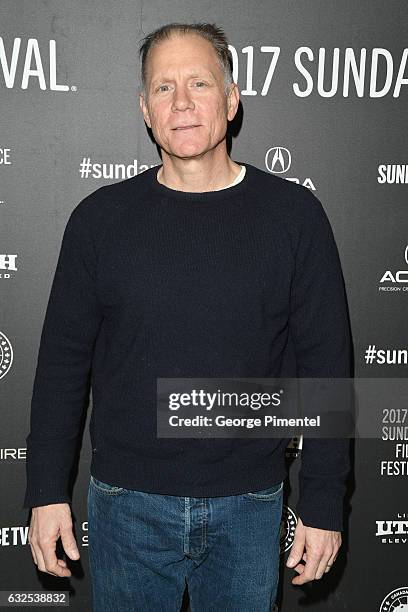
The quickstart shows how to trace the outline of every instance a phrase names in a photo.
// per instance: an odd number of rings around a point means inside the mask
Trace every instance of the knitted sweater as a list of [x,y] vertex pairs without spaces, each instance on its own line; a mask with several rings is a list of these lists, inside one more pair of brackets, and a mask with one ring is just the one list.
[[[102,187],[84,198],[70,214],[64,234],[44,320],[32,395],[30,431],[27,440],[27,485],[23,508],[71,501],[70,478],[77,453],[81,424],[92,389],[90,432],[92,448],[91,475],[113,485],[147,492],[194,497],[225,496],[263,489],[286,478],[285,448],[289,438],[174,439],[156,437],[157,378],[305,377],[349,377],[351,343],[341,265],[330,223],[320,201],[306,188],[247,164],[244,179],[226,189],[200,193],[177,191],[157,182],[157,166],[129,179]],[[345,482],[349,469],[349,439],[303,439],[297,512],[306,526],[342,531]],[[295,368],[285,366],[285,353],[292,346]]]

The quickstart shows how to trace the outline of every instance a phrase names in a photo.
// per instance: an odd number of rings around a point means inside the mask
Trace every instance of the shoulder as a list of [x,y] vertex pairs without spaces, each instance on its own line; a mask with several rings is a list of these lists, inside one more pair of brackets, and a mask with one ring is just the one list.
[[321,222],[326,223],[328,220],[324,207],[318,197],[308,188],[295,182],[286,179],[278,175],[262,170],[251,164],[246,164],[250,176],[249,187],[259,201],[265,205],[273,208],[283,219],[292,224],[303,226]]
[[116,215],[120,213],[126,206],[137,201],[141,202],[144,199],[141,197],[148,188],[148,184],[153,172],[156,172],[156,167],[151,167],[130,178],[114,183],[102,186],[85,196],[80,201],[73,209],[70,214],[69,223],[73,225],[91,225],[96,231],[99,227],[110,223]]

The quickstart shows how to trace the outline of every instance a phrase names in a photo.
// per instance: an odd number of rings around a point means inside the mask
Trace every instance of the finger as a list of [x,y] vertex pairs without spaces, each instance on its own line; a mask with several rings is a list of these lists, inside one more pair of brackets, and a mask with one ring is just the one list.
[[325,570],[325,573],[329,572],[331,568],[335,562],[337,558],[338,554],[339,551],[335,552],[334,552],[328,561],[327,566]]
[[293,567],[297,565],[302,558],[305,548],[305,539],[304,532],[302,532],[296,527],[294,541],[290,555],[286,563],[287,567]]
[[38,565],[38,561],[35,549],[34,542],[34,537],[33,539],[34,531],[35,519],[32,515],[28,534],[28,540],[30,547],[32,556],[35,564]]
[[65,552],[70,559],[75,560],[79,560],[80,556],[75,538],[73,534],[72,527],[72,523],[62,527],[60,531],[62,544]]
[[308,556],[308,560],[303,567],[304,568],[301,572],[299,576],[296,577],[292,580],[292,584],[299,585],[314,580],[320,561],[321,557],[319,556],[311,555],[309,552]]
[[[293,568],[293,569],[299,573],[302,573],[298,571],[298,568],[304,569],[305,565],[301,563],[298,564],[298,565]],[[307,553],[305,552],[302,557],[302,560],[305,562],[307,562]]]
[[35,552],[37,559],[37,566],[39,570],[44,572],[46,571],[45,566],[44,558],[43,557],[39,544],[34,544]]
[[330,556],[325,555],[320,562],[316,572],[315,580],[316,578],[317,580],[321,579],[326,570],[329,563],[330,557],[331,559],[331,553]]
[[337,558],[339,553],[339,549],[332,554],[332,555],[329,560],[329,564],[332,565],[333,565]]
[[42,552],[44,557],[45,567],[45,571],[49,573],[58,577],[66,577],[71,576],[71,571],[67,568],[60,567],[55,551],[56,546],[56,542],[48,542],[42,548]]
[[300,575],[304,572],[305,566],[304,564],[298,564],[294,569],[293,567],[294,571],[295,571]]
[[29,540],[29,544],[34,563],[37,565],[38,564],[37,557],[34,547],[33,543]]

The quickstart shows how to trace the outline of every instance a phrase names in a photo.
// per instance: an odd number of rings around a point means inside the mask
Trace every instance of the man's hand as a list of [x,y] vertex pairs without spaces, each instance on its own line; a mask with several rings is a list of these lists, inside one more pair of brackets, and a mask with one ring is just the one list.
[[70,577],[71,573],[63,559],[57,559],[56,554],[56,543],[60,535],[64,550],[70,559],[74,560],[78,560],[80,556],[72,529],[72,521],[70,505],[67,503],[54,504],[36,507],[32,508],[32,514],[28,537],[34,562],[37,565],[39,570],[60,577]]
[[[305,526],[299,516],[295,534],[294,541],[289,559],[286,563],[287,567],[292,567],[299,575],[292,579],[292,584],[296,585],[300,585],[316,579],[321,579],[324,573],[328,572],[336,559],[342,541],[341,536],[341,532],[326,530]],[[305,566],[300,562],[302,558],[306,562]]]

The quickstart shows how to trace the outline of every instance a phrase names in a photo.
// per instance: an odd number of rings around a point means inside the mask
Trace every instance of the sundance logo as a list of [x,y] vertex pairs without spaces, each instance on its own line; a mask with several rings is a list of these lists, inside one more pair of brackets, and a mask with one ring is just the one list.
[[[38,40],[34,38],[29,38],[26,44],[22,45],[22,38],[15,38],[13,44],[12,49],[7,50],[3,37],[0,37],[0,62],[5,86],[9,89],[20,88],[24,90],[28,88],[29,84],[33,84],[38,85],[41,90],[49,90],[62,92],[73,91],[77,91],[75,86],[70,87],[66,84],[57,84],[57,65],[56,40],[49,40],[49,45],[47,50],[41,49]],[[48,64],[48,71],[43,67]],[[17,80],[17,70],[19,75]]]
[[0,148],[0,165],[10,165],[12,164],[11,155],[11,149],[9,148]]
[[[402,86],[407,84],[408,80],[405,74],[408,57],[408,48],[404,49],[398,65],[391,52],[383,48],[374,48],[367,53],[367,49],[363,48],[358,51],[348,46],[343,52],[337,47],[332,50],[323,47],[319,48],[317,60],[317,69],[312,66],[313,70],[311,73],[302,63],[304,57],[308,67],[315,59],[313,50],[309,47],[299,47],[295,53],[295,64],[299,72],[304,78],[306,85],[304,90],[298,83],[293,83],[293,90],[298,97],[307,97],[313,92],[315,75],[317,93],[323,98],[330,98],[336,95],[341,95],[345,98],[350,96],[355,91],[358,97],[380,98],[385,96],[390,92],[395,99],[400,96]],[[324,87],[326,82],[330,84],[328,89]]]
[[389,164],[387,165],[382,164],[378,166],[378,175],[377,179],[378,183],[383,184],[387,183],[390,184],[408,184],[408,165]]

